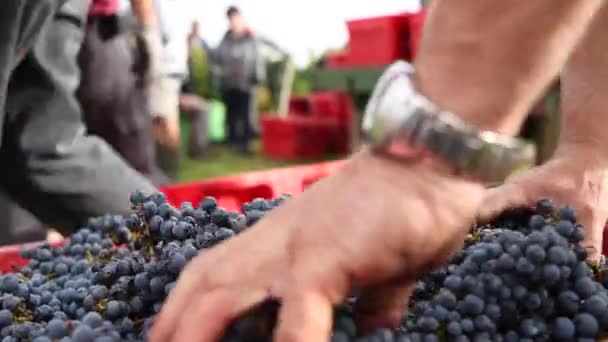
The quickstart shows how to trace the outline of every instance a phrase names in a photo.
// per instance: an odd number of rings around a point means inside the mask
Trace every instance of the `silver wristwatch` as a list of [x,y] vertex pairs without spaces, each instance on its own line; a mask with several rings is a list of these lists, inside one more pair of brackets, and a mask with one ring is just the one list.
[[[412,151],[418,155],[429,155],[443,161],[457,173],[488,183],[502,182],[517,169],[534,165],[535,159],[535,147],[521,140],[487,131],[480,130],[464,121],[452,113],[442,110],[417,91],[412,81],[414,70],[413,65],[400,61],[389,67],[381,77],[373,92],[367,107],[363,121],[363,129],[366,142],[378,151],[394,155],[395,146],[407,146],[405,150]],[[411,153],[407,157],[412,157]]]

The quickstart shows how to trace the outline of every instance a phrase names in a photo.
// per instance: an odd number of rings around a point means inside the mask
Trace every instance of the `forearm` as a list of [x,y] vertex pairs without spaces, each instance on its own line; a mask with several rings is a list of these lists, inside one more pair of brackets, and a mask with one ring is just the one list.
[[129,194],[137,189],[149,193],[157,191],[153,185],[141,175],[132,169],[103,142],[96,139],[82,138],[81,142],[85,145],[76,147],[75,154],[67,156],[53,156],[53,160],[46,156],[27,156],[30,160],[26,166],[14,163],[12,168],[0,171],[2,178],[1,184],[14,200],[45,223],[65,233],[87,222],[89,218],[110,214],[124,215],[130,213]]
[[287,55],[287,52],[284,50],[277,44],[273,41],[269,39],[264,37],[260,37],[259,39],[262,44],[275,52],[279,54],[286,55]]
[[509,0],[500,2],[477,0],[451,0],[447,1],[436,1],[430,10],[416,63],[419,86],[424,94],[440,106],[459,115],[469,122],[482,128],[514,135],[518,130],[530,107],[561,69],[575,45],[591,22],[595,14],[603,2],[599,0],[576,1],[568,0],[541,0],[535,1]]
[[608,93],[608,34],[608,6],[604,6],[598,13],[588,31],[572,54],[562,75],[561,91],[562,121],[560,139],[558,149],[577,147],[594,150],[599,153],[590,152],[593,155],[605,157],[608,150],[608,137],[605,133],[605,128],[608,124],[608,109],[606,105],[606,97]]
[[141,25],[145,27],[158,27],[158,20],[153,0],[131,0],[132,9],[135,15],[139,20]]

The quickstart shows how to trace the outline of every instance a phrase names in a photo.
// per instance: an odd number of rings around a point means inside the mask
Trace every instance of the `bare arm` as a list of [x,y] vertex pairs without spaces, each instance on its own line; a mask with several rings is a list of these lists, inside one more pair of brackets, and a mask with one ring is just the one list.
[[257,38],[260,43],[264,46],[282,55],[288,55],[288,53],[277,44],[273,41],[265,37],[261,36]]
[[135,15],[139,20],[141,25],[145,27],[158,27],[158,20],[153,0],[131,0],[132,9]]
[[547,0],[533,1],[511,0],[498,2],[479,0],[451,0],[447,1],[435,1],[430,10],[430,15],[427,21],[417,63],[421,89],[431,98],[444,107],[485,128],[511,134],[517,132],[527,112],[544,89],[556,76],[566,61],[569,55],[603,2],[599,0],[580,1],[562,0]]
[[608,109],[606,105],[606,97],[608,93],[608,34],[608,6],[604,5],[598,14],[586,35],[576,48],[570,58],[562,75],[562,107],[563,111],[562,130],[560,137],[560,144],[579,145],[595,148],[605,156],[608,151],[608,138],[605,133],[608,122]]
[[608,214],[608,140],[603,132],[608,121],[608,110],[605,105],[605,98],[608,91],[608,38],[605,33],[608,28],[608,6],[604,5],[594,18],[591,25],[572,53],[561,75],[561,105],[562,121],[557,149],[551,159],[541,166],[510,180],[503,186],[489,191],[479,216],[485,221],[490,220],[505,209],[510,208],[534,205],[538,198],[550,198],[560,205],[571,205],[577,210],[577,220],[585,229],[585,245],[591,258],[598,258],[602,250],[602,237]]

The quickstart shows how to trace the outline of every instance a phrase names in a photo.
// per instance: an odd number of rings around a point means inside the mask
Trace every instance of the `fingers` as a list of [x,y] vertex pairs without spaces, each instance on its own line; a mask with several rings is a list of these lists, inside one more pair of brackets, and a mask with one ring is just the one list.
[[484,197],[482,204],[478,213],[478,223],[482,224],[487,223],[498,216],[505,210],[525,206],[532,205],[535,203],[528,203],[528,199],[523,188],[517,184],[507,183],[495,188],[489,189]]
[[599,261],[602,250],[603,235],[606,221],[606,215],[603,210],[588,207],[584,207],[577,211],[577,222],[583,226],[585,233],[585,238],[582,244],[587,249],[588,257],[592,260]]
[[319,291],[313,290],[299,290],[293,289],[283,298],[281,311],[279,317],[279,321],[275,336],[275,342],[299,342],[322,341],[329,341],[332,328],[332,322],[333,306],[330,300]]
[[381,286],[365,290],[357,300],[356,309],[356,318],[358,325],[366,332],[372,331],[379,328],[386,327],[396,327],[401,323],[407,304],[414,288],[414,284],[399,283],[395,284]]
[[586,201],[576,201],[576,192],[567,187],[559,186],[559,180],[539,188],[538,184],[527,180],[547,180],[540,178],[543,174],[514,183],[508,183],[493,189],[489,189],[484,197],[483,204],[480,208],[478,215],[478,223],[482,224],[487,223],[501,214],[504,210],[528,206],[534,206],[538,198],[547,197],[557,200],[556,206],[568,204],[568,200],[573,200],[577,213],[577,221],[585,228],[585,239],[582,245],[587,248],[590,258],[594,260],[598,259],[602,251],[603,233],[608,212],[602,209],[601,204],[585,205]]
[[200,273],[195,273],[191,271],[192,267],[187,267],[180,277],[176,287],[170,293],[161,311],[157,317],[150,333],[150,342],[166,342],[170,340],[178,320],[181,316],[182,312],[185,307],[190,307],[191,303],[191,299],[195,297],[197,289],[199,288],[199,277]]
[[163,341],[215,342],[219,340],[231,322],[248,309],[264,300],[265,296],[264,292],[236,292],[230,291],[218,290],[205,294],[201,294],[189,304],[188,309],[181,312],[176,323],[172,338]]
[[585,240],[583,241],[583,245],[586,249],[588,254],[588,258],[594,261],[599,261],[602,253],[602,235],[603,233],[600,229],[599,233],[597,230],[592,231],[586,230]]

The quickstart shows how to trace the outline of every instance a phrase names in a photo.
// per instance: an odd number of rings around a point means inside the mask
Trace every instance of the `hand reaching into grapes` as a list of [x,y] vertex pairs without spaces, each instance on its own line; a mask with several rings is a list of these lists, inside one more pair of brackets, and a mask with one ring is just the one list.
[[[216,341],[233,318],[268,298],[280,299],[282,306],[275,338],[279,341],[328,341],[331,329],[332,307],[344,300],[352,286],[364,288],[359,317],[370,325],[398,323],[401,318],[412,281],[420,274],[445,261],[459,247],[473,219],[483,193],[481,185],[434,173],[428,166],[419,164],[407,166],[373,156],[366,151],[358,155],[336,175],[320,182],[269,215],[249,231],[199,256],[187,266],[158,317],[151,333],[151,341]],[[373,322],[366,317],[375,317]]]
[[504,185],[488,191],[479,215],[481,221],[487,222],[506,209],[535,205],[537,199],[543,197],[552,199],[559,205],[571,204],[577,212],[578,222],[582,224],[586,232],[585,246],[589,249],[590,258],[598,258],[602,250],[602,240],[604,228],[608,217],[608,164],[601,154],[595,153],[593,149],[560,147],[553,158],[545,164],[532,170],[526,174],[508,181]]

